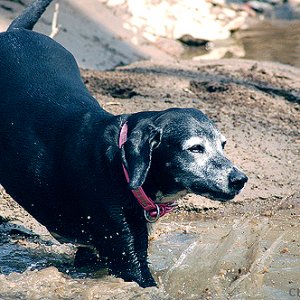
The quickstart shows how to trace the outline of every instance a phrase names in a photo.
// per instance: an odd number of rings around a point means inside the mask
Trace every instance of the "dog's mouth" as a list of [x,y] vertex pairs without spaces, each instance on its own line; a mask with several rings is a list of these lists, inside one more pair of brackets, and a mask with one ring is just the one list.
[[242,192],[243,189],[229,193],[228,193],[220,191],[204,191],[200,193],[192,191],[193,190],[183,190],[173,194],[163,194],[160,190],[156,195],[155,203],[160,204],[173,204],[175,205],[178,200],[186,195],[186,194],[191,193],[197,194],[204,197],[208,198],[212,200],[224,202],[231,200],[237,195]]
[[176,205],[177,200],[185,196],[186,194],[191,193],[205,197],[212,200],[223,202],[229,201],[233,199],[244,190],[244,186],[248,179],[246,175],[241,182],[238,181],[233,183],[229,182],[225,187],[217,184],[206,185],[202,185],[197,182],[188,187],[183,187],[182,190],[168,193],[160,191],[160,190],[156,193],[155,198],[155,204],[165,204]]
[[234,193],[227,194],[225,193],[210,193],[208,194],[202,195],[212,200],[224,202],[234,199],[234,197],[238,194]]
[[229,192],[217,191],[207,191],[203,193],[199,194],[201,195],[212,200],[224,202],[228,201],[233,199],[245,189],[243,188],[239,190],[233,190]]
[[212,200],[217,201],[225,202],[233,199],[239,194],[242,192],[243,188],[238,190],[232,189],[227,190],[217,189],[201,188],[197,187],[199,188],[192,188],[188,190],[189,193],[193,193],[207,198]]

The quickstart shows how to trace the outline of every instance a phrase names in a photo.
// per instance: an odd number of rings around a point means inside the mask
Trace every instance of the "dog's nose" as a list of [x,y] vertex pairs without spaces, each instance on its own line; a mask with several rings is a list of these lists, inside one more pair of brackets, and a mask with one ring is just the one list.
[[234,168],[229,175],[229,187],[235,189],[233,190],[239,191],[243,188],[245,184],[248,180],[248,177],[243,173],[235,168]]

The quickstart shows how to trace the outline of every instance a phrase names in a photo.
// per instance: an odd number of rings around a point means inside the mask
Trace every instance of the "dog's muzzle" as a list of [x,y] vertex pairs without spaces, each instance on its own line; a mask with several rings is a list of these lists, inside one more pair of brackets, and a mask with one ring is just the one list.
[[237,169],[238,168],[232,168],[234,169],[230,172],[228,180],[229,180],[229,189],[234,191],[237,193],[241,191],[244,187],[245,183],[248,181],[248,177],[242,172]]

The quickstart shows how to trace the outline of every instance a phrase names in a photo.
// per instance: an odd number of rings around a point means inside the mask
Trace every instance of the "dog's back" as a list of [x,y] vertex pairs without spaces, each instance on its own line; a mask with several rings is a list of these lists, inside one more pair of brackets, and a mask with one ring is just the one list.
[[[51,1],[52,0],[36,0],[24,10],[22,14],[13,21],[6,32],[0,33],[0,71],[0,88],[1,92],[0,107],[1,116],[0,123],[3,122],[2,129],[5,125],[7,119],[18,120],[24,125],[28,121],[33,121],[36,112],[44,116],[44,120],[53,121],[53,111],[56,111],[55,119],[69,119],[67,114],[73,114],[77,111],[80,115],[87,111],[106,114],[100,107],[98,103],[90,94],[87,90],[83,82],[75,59],[71,53],[58,43],[52,39],[44,35],[31,30]],[[21,109],[27,112],[26,114],[18,114]],[[50,124],[44,124],[46,127]]]
[[[72,54],[52,39],[42,34],[31,31],[35,23],[51,1],[37,0],[32,4],[11,24],[6,32],[0,33],[0,142],[0,182],[13,197],[32,214],[36,210],[40,221],[47,223],[48,217],[43,215],[44,211],[51,219],[51,211],[54,215],[55,204],[47,199],[60,199],[61,173],[63,155],[67,155],[66,145],[73,144],[72,152],[76,151],[71,137],[78,136],[79,132],[83,135],[87,135],[88,121],[92,124],[94,120],[104,120],[110,117],[109,113],[105,112],[87,90],[81,78],[77,64]],[[82,137],[80,146],[83,147],[84,143]],[[85,131],[80,126],[85,127]]]
[[[15,29],[0,34],[0,57],[5,58],[0,60],[0,68],[6,72],[0,72],[0,87],[2,95],[0,105],[6,105],[10,103],[3,103],[3,100],[8,99],[5,95],[9,95],[10,98],[14,96],[16,101],[20,101],[24,104],[23,100],[24,96],[35,99],[35,106],[41,97],[45,96],[48,100],[52,98],[57,104],[60,100],[66,106],[68,102],[68,95],[79,95],[85,97],[91,98],[84,85],[81,78],[80,73],[73,55],[62,46],[46,36],[41,34],[24,29]],[[92,105],[97,105],[96,101],[92,100]],[[82,95],[85,90],[87,95]],[[43,92],[40,90],[42,85]]]
[[[20,101],[24,105],[24,100],[21,95],[26,95],[30,98],[34,98],[36,103],[44,94],[46,99],[53,98],[57,104],[61,100],[61,104],[68,105],[68,95],[77,95],[84,98],[91,98],[90,104],[93,106],[97,104],[87,91],[82,81],[78,67],[73,55],[58,43],[44,35],[31,31],[36,23],[52,0],[35,0],[11,23],[6,32],[0,34],[0,57],[5,58],[0,60],[0,68],[6,72],[0,72],[0,88],[2,92],[1,104],[5,106],[9,104],[2,101],[14,96],[14,100]],[[41,86],[43,86],[43,92],[39,91]],[[74,105],[74,100],[71,104]]]

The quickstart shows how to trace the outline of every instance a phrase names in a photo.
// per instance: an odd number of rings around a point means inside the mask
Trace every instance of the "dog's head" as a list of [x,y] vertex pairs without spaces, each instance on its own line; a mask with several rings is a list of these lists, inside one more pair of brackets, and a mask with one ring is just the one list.
[[225,157],[223,152],[226,140],[211,121],[201,112],[195,109],[171,109],[161,112],[150,112],[133,115],[129,120],[131,127],[127,141],[124,146],[123,161],[128,170],[130,179],[129,188],[135,189],[144,184],[148,176],[154,184],[161,195],[168,196],[184,190],[218,200],[225,201],[234,198],[243,188],[248,179],[246,175],[241,171],[229,160]]

